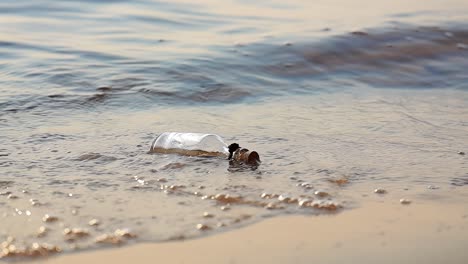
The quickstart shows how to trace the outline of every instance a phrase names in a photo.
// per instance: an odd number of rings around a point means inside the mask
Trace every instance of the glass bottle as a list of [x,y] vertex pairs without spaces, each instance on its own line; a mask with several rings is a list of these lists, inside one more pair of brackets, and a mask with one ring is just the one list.
[[228,146],[220,136],[213,134],[191,133],[169,132],[164,132],[157,137],[153,142],[151,146],[150,152],[163,153],[172,153],[193,156],[212,156],[227,157],[229,154]]

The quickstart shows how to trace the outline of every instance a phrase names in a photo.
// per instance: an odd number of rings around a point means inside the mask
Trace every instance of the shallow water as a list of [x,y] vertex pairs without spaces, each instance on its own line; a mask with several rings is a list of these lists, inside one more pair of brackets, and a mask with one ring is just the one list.
[[[468,184],[468,156],[458,152],[468,153],[468,56],[467,5],[465,1],[433,1],[408,6],[405,2],[374,3],[365,1],[289,2],[201,1],[197,3],[144,1],[44,1],[0,3],[0,77],[0,196],[1,242],[13,236],[17,247],[25,247],[34,242],[54,244],[65,251],[101,247],[114,242],[95,243],[97,236],[127,227],[137,238],[118,237],[127,243],[189,238],[235,228],[268,217],[284,214],[323,214],[365,205],[365,200],[378,186],[387,190],[386,198],[398,202],[400,198],[422,201],[443,200],[458,204],[466,203],[468,197],[463,191]],[[163,131],[215,133],[260,153],[263,164],[256,170],[232,168],[224,159],[148,153],[152,140]],[[81,228],[81,234],[63,234],[66,228]],[[57,221],[43,222],[44,214],[58,217]],[[41,226],[48,228],[39,238],[36,233]],[[89,226],[94,218],[100,224]]]

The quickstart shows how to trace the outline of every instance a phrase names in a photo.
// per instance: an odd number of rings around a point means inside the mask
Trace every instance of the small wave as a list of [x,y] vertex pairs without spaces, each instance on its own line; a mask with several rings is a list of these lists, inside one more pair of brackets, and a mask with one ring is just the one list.
[[14,182],[15,181],[0,181],[0,188],[7,188],[13,186]]
[[219,84],[209,85],[206,87],[201,87],[201,90],[189,91],[165,91],[154,89],[144,89],[140,90],[140,92],[156,97],[160,100],[173,102],[178,103],[176,102],[208,103],[231,103],[238,102],[252,95],[247,89],[239,88],[225,84],[217,83]]
[[451,183],[452,185],[461,187],[462,186],[467,186],[468,184],[468,173],[467,175],[459,177],[456,177],[451,179]]
[[0,49],[34,49],[41,52],[75,55],[81,59],[80,66],[58,64],[41,66],[45,69],[21,72],[15,71],[7,74],[18,77],[22,86],[29,81],[45,86],[37,95],[0,97],[0,110],[5,114],[21,111],[41,111],[48,108],[68,108],[97,107],[101,104],[119,106],[123,105],[141,107],[159,105],[167,105],[236,103],[264,97],[302,93],[309,94],[337,89],[367,86],[379,88],[426,89],[453,89],[468,90],[466,70],[468,66],[468,32],[461,24],[444,27],[422,27],[407,25],[399,25],[389,28],[378,28],[356,31],[312,41],[305,40],[276,46],[268,41],[238,46],[233,53],[231,47],[221,47],[216,49],[224,52],[212,53],[206,57],[182,61],[167,62],[123,57],[112,53],[66,49],[12,42],[0,42]]
[[375,87],[432,88],[446,88],[455,87],[464,82],[467,78],[463,70],[468,64],[467,56],[468,50],[463,48],[463,44],[468,42],[468,31],[458,28],[420,27],[402,26],[397,28],[387,29],[373,29],[366,31],[356,31],[349,34],[336,36],[313,43],[300,43],[275,47],[260,45],[251,49],[255,51],[254,58],[264,57],[265,65],[259,65],[272,76],[285,78],[298,77],[309,79],[345,77]]

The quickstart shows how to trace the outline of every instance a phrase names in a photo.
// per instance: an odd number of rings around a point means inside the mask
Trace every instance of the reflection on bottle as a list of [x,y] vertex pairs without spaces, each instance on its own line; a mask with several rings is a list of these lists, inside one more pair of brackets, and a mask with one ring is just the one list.
[[258,153],[255,151],[249,151],[248,149],[240,147],[237,143],[232,143],[228,148],[230,154],[228,158],[231,162],[233,166],[236,162],[241,163],[252,166],[258,166],[260,163],[260,159]]
[[220,136],[213,134],[190,133],[168,132],[164,132],[154,140],[151,146],[150,152],[170,154],[177,154],[191,156],[223,157],[225,157],[229,154],[227,145]]
[[260,163],[259,154],[255,151],[249,151],[248,149],[240,147],[236,142],[228,146],[220,136],[213,134],[191,133],[169,132],[164,132],[155,139],[151,145],[150,152],[154,153],[177,154],[191,156],[218,157],[227,157],[231,166],[240,166],[245,165],[257,168]]

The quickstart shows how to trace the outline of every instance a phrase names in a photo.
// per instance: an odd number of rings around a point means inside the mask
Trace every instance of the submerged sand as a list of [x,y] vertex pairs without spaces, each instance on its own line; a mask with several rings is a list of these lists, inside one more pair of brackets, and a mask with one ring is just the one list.
[[347,210],[337,214],[314,216],[283,216],[270,219],[244,228],[199,239],[174,242],[141,244],[115,249],[88,252],[72,255],[63,255],[46,260],[42,263],[131,263],[257,263],[461,263],[468,263],[468,208],[462,204],[448,204],[440,202],[414,203],[403,205],[397,201],[387,202],[373,202],[364,207],[352,210]]

